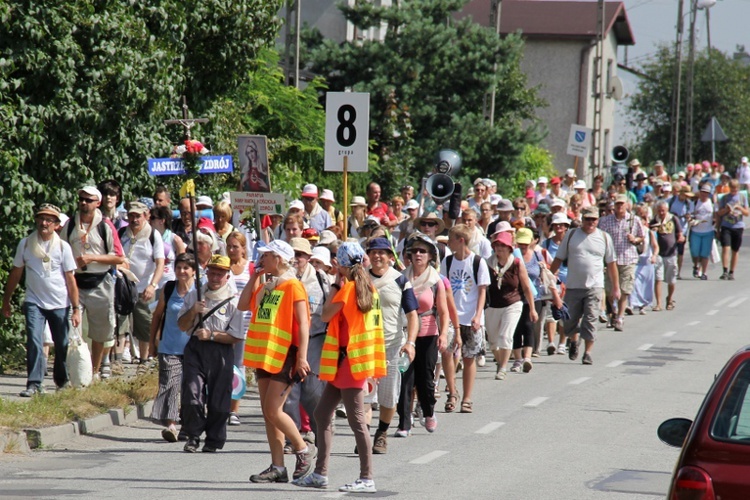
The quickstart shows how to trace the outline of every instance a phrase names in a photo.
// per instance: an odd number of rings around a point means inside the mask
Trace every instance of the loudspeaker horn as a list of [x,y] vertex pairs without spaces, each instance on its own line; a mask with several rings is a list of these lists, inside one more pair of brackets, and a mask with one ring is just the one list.
[[449,175],[438,173],[434,173],[428,177],[425,186],[425,188],[436,204],[441,204],[450,198],[455,188],[455,184],[453,180]]
[[613,148],[611,152],[611,158],[614,163],[618,164],[625,163],[629,156],[629,151],[625,146],[619,145]]

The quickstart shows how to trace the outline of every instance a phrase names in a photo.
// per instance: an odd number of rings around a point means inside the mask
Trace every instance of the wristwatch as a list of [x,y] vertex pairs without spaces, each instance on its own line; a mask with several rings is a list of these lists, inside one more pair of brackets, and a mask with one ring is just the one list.
[[154,282],[150,283],[150,287],[151,286],[156,289],[158,286],[158,284],[156,283],[152,283]]

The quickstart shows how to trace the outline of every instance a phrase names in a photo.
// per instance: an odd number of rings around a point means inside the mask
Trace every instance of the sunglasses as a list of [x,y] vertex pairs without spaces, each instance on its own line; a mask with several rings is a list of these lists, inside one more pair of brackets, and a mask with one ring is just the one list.
[[163,220],[165,219],[159,217],[153,216],[151,216],[150,219],[150,221]]
[[81,202],[88,204],[90,203],[94,203],[99,200],[95,199],[88,198],[80,197],[79,197],[78,201]]
[[514,209],[517,210],[524,210],[527,208],[523,206],[515,206]]
[[584,217],[582,220],[585,222],[593,222],[598,220],[598,218],[594,217]]
[[299,258],[300,257],[309,257],[307,256],[309,255],[304,252],[299,251],[295,251],[294,253],[295,257]]
[[414,248],[410,250],[411,255],[412,254],[427,254],[430,252],[426,249],[422,248]]
[[423,221],[420,224],[420,225],[430,227],[434,227],[438,225],[437,222],[433,222]]

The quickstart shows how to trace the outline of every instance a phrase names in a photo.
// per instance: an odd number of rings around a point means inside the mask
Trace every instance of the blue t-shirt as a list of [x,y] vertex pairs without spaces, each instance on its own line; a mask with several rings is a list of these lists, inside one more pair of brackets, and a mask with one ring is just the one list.
[[[745,227],[743,215],[737,210],[735,210],[721,217],[721,227],[736,229],[743,228]],[[737,194],[733,195],[729,193],[725,194],[721,199],[719,203],[719,208],[722,209],[727,207],[727,205],[735,205],[747,208],[748,206],[748,202],[745,196],[744,197],[739,191]]]
[[[159,342],[158,351],[161,354],[174,355],[183,355],[184,349],[190,337],[185,332],[181,331],[177,325],[178,315],[184,303],[185,296],[180,296],[176,287],[169,298],[165,308],[165,318],[161,341]],[[194,289],[194,285],[188,292],[188,293]]]
[[635,196],[638,203],[644,202],[643,201],[645,194],[652,192],[653,188],[649,185],[644,185],[639,189],[636,184],[631,190]]
[[[548,238],[550,239],[545,240],[542,246],[545,250],[546,249],[552,259],[554,259],[556,255],[559,248],[559,244],[555,242],[552,238]],[[567,280],[568,269],[566,265],[561,264],[558,269],[558,279],[564,284]]]

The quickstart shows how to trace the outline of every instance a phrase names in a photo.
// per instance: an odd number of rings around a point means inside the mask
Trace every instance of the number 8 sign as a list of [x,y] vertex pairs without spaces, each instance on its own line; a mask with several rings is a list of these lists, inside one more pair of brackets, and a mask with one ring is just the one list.
[[335,92],[327,92],[326,97],[326,117],[325,158],[324,171],[344,171],[344,158],[347,158],[347,170],[351,172],[368,172],[369,110],[369,93]]

